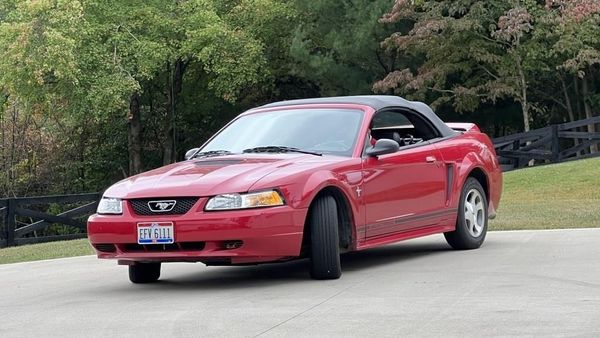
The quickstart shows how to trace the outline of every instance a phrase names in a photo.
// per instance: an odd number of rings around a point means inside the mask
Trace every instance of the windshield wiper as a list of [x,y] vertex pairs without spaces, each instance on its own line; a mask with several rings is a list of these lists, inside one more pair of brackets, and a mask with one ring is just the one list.
[[212,151],[200,152],[194,155],[193,158],[197,158],[214,157],[219,156],[230,155],[235,154],[230,151],[226,150],[214,150],[216,151]]
[[316,152],[298,149],[298,148],[282,146],[264,146],[262,147],[258,147],[246,149],[242,152],[247,153],[284,153],[293,152],[313,155],[318,156],[323,156],[323,154]]

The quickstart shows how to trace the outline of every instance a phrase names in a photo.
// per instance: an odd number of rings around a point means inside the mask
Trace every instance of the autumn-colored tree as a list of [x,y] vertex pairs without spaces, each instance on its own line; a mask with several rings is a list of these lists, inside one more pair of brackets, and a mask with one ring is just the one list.
[[473,111],[485,103],[494,103],[507,97],[521,104],[525,131],[529,130],[530,112],[531,104],[528,99],[529,82],[528,78],[530,65],[526,57],[531,44],[529,33],[533,30],[532,17],[524,6],[517,5],[513,7],[505,1],[449,1],[421,2],[397,0],[391,12],[381,19],[382,23],[412,22],[412,28],[406,32],[396,32],[382,43],[386,48],[398,52],[400,57],[412,58],[416,62],[410,67],[395,70],[373,86],[376,92],[391,92],[422,100],[433,99],[433,106],[440,106],[449,103],[458,111]]
[[[575,115],[587,118],[593,117],[592,106],[599,101],[600,97],[595,93],[594,80],[599,73],[600,59],[600,2],[592,0],[579,0],[569,1],[547,0],[545,10],[545,19],[548,24],[548,35],[552,36],[555,42],[551,47],[551,53],[557,60],[556,69],[564,75],[561,79],[565,101],[565,107],[574,118]],[[588,132],[596,132],[595,125],[588,125]],[[595,145],[591,147],[591,152],[597,152],[599,148]]]
[[196,147],[241,110],[271,101],[315,96],[381,93],[395,94],[431,103],[444,118],[476,121],[495,135],[593,116],[600,108],[600,2],[596,0],[291,0],[189,0],[171,1],[149,0],[1,0],[0,11],[0,196],[95,191],[125,176],[181,159],[187,149]]
[[[384,47],[399,53],[400,57],[415,59],[412,66],[390,72],[385,78],[375,84],[374,90],[378,92],[392,92],[420,99],[432,99],[437,106],[449,103],[458,111],[473,111],[483,104],[494,103],[501,99],[509,99],[520,104],[524,129],[529,131],[532,111],[542,115],[548,112],[547,100],[558,103],[572,113],[571,103],[556,99],[556,94],[567,88],[546,83],[547,78],[560,83],[565,80],[565,74],[579,74],[580,78],[584,69],[590,72],[590,66],[598,60],[598,1],[589,0],[537,2],[532,0],[514,1],[419,1],[397,0],[391,11],[380,20],[385,23],[412,22],[412,29],[395,33],[383,42]],[[587,84],[582,82],[582,92]]]

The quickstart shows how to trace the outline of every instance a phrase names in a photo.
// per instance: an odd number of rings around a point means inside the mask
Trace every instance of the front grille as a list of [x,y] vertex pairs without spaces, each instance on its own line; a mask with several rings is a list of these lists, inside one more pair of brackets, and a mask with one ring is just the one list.
[[[146,216],[155,215],[181,215],[187,213],[195,204],[199,198],[195,197],[180,197],[178,198],[161,198],[139,199],[134,199],[130,200],[130,204],[132,207],[136,215]],[[167,212],[156,212],[151,210],[147,202],[156,201],[164,201],[177,201],[173,209]]]
[[168,244],[158,245],[147,245],[133,244],[135,243],[121,245],[120,247],[122,252],[167,252],[190,251],[202,251],[205,246],[205,242],[183,242],[179,243]]

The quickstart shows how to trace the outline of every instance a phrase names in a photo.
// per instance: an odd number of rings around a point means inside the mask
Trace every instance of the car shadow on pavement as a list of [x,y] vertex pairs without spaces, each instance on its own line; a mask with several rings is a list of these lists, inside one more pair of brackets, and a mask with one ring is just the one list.
[[418,243],[405,242],[356,252],[353,252],[342,255],[342,266],[343,272],[349,272],[367,270],[374,268],[378,268],[385,265],[406,261],[413,260],[427,256],[439,254],[448,251],[453,251],[449,246],[444,243],[435,242],[429,243],[418,242]]
[[[309,261],[304,259],[280,263],[266,264],[247,266],[217,267],[204,267],[200,265],[189,264],[189,273],[169,274],[168,269],[158,283],[144,286],[156,290],[166,291],[170,290],[195,289],[222,290],[240,288],[256,288],[267,287],[285,282],[292,283],[303,283],[312,282],[309,276]],[[405,242],[362,251],[343,254],[341,258],[343,273],[362,272],[367,272],[372,269],[377,269],[392,264],[396,264],[446,252],[452,250],[445,243],[435,242],[419,242],[415,243]]]

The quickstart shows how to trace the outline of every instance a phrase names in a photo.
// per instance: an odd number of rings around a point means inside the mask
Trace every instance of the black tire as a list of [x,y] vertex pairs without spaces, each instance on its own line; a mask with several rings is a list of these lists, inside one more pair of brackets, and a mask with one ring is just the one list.
[[310,259],[311,263],[310,270],[310,274],[313,279],[321,280],[330,279],[338,279],[341,275],[340,250],[339,245],[337,205],[334,198],[330,196],[324,196],[318,198],[314,203],[310,213],[310,252],[311,254]]
[[[488,204],[485,192],[479,181],[474,178],[469,177],[463,186],[460,198],[456,227],[455,231],[444,233],[445,237],[449,245],[453,248],[459,250],[467,250],[479,248],[483,243],[486,236],[488,224]],[[469,230],[469,224],[471,223],[466,220],[466,211],[465,207],[467,196],[473,190],[477,191],[483,205],[482,217],[483,225],[480,233],[475,237]]]
[[129,278],[132,283],[138,284],[147,283],[151,283],[155,282],[159,279],[160,275],[161,267],[161,263],[137,263],[133,265],[129,265]]

